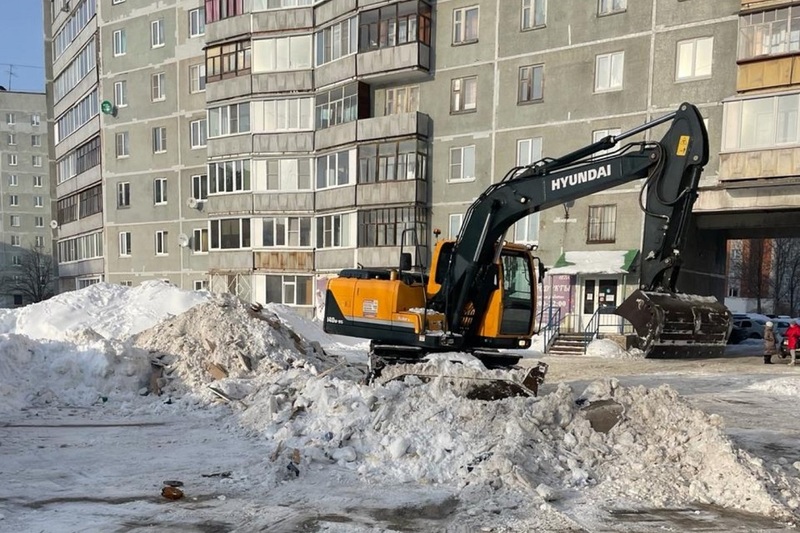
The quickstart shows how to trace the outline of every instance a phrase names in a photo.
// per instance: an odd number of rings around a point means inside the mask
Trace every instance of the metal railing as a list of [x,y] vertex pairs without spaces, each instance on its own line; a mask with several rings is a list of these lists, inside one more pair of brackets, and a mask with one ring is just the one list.
[[559,335],[561,326],[561,308],[553,306],[542,309],[539,315],[537,322],[539,324],[544,324],[544,326],[540,328],[543,338],[543,352],[547,353],[549,348],[552,343]]
[[583,350],[585,354],[591,341],[598,337],[600,332],[601,328],[607,333],[613,333],[624,334],[633,332],[633,326],[621,316],[614,314],[616,307],[608,306],[601,306],[596,309],[583,332]]

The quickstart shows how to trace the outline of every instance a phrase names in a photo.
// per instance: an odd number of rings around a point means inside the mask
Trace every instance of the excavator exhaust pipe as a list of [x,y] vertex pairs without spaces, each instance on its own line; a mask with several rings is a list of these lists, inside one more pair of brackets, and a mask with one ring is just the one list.
[[690,358],[719,357],[723,356],[730,332],[731,315],[728,309],[713,297],[674,293],[636,290],[614,312],[631,323],[639,337],[641,349],[647,358]]

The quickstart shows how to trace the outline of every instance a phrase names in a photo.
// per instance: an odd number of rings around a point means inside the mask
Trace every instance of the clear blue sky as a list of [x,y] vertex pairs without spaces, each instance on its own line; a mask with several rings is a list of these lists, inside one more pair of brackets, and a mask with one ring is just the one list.
[[42,0],[0,0],[0,60],[0,85],[9,88],[9,64],[13,65],[10,87],[11,90],[44,92],[44,46],[42,8]]

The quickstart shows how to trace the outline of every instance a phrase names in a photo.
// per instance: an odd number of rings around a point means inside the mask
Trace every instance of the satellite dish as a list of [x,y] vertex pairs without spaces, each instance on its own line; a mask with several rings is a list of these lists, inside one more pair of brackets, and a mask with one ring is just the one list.
[[189,238],[186,234],[182,233],[178,236],[178,245],[181,247],[187,247],[189,243]]
[[59,226],[59,224],[57,220],[51,220],[49,224],[50,228],[54,230],[58,228]]
[[192,197],[190,197],[187,201],[187,206],[190,208],[196,208],[198,205],[198,200]]

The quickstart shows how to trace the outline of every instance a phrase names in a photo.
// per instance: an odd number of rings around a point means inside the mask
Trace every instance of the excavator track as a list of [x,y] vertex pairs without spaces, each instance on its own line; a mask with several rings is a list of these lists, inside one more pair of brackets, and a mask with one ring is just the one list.
[[[443,353],[436,362],[423,358],[409,357],[409,347],[394,347],[402,349],[398,352],[393,352],[390,346],[373,346],[370,355],[370,367],[366,383],[377,385],[383,385],[412,376],[424,382],[443,380],[457,395],[470,399],[492,401],[515,396],[536,397],[540,385],[544,380],[548,368],[546,364],[541,362],[529,368],[523,368],[519,366],[502,366],[487,368],[477,360],[464,363],[464,354],[457,354],[452,361],[447,361]],[[517,362],[521,357],[512,355],[504,357],[500,355],[497,360]],[[394,357],[387,357],[387,353],[392,353]],[[379,357],[376,353],[384,354]]]

